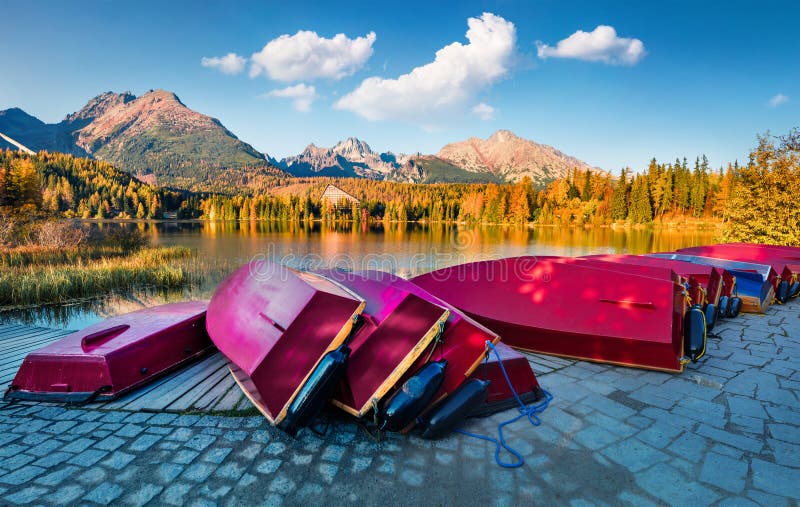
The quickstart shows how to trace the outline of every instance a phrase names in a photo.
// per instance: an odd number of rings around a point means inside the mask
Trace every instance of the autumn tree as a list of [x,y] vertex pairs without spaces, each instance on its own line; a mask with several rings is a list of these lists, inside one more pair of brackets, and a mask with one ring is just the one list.
[[780,139],[777,145],[768,135],[758,136],[758,146],[750,153],[748,164],[736,172],[730,199],[725,211],[725,225],[722,236],[724,241],[737,241],[767,243],[787,245],[800,245],[800,208],[797,204],[800,193],[800,143],[794,143],[791,135]]
[[624,220],[628,214],[628,196],[627,169],[623,169],[614,189],[611,199],[610,208],[610,215],[613,220]]

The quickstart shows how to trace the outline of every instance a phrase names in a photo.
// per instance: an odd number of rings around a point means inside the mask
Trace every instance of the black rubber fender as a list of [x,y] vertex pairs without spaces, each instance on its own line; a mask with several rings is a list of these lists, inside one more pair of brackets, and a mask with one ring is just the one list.
[[701,358],[705,354],[707,333],[705,318],[705,314],[699,305],[694,305],[686,314],[684,318],[684,353],[694,362]]
[[346,345],[341,345],[336,349],[326,353],[317,365],[301,389],[288,408],[286,416],[279,424],[279,428],[294,437],[300,429],[307,426],[316,418],[332,397],[337,386],[345,373],[350,350]]
[[789,282],[786,280],[781,280],[778,285],[776,292],[776,299],[781,303],[785,303],[789,298]]
[[736,297],[732,297],[730,303],[730,317],[737,317],[741,311],[743,304],[742,298]]
[[379,429],[383,431],[400,431],[414,421],[417,416],[432,402],[434,397],[439,390],[444,380],[444,373],[447,363],[446,359],[428,363],[422,367],[397,390],[384,404],[379,415],[380,423]]
[[477,379],[469,379],[460,386],[444,400],[432,409],[431,413],[423,422],[424,429],[421,436],[426,439],[435,439],[443,437],[461,425],[474,410],[485,402],[487,398],[490,381]]
[[730,318],[731,305],[730,303],[731,299],[727,296],[721,296],[718,302],[719,314],[721,318]]
[[708,303],[705,308],[706,326],[707,331],[710,332],[712,331],[716,323],[718,316],[718,310],[716,306],[712,303]]

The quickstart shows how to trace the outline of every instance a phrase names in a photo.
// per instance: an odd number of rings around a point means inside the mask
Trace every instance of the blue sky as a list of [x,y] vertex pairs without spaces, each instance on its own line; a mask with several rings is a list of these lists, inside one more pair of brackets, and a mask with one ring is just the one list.
[[[191,108],[220,119],[225,126],[258,149],[279,157],[300,152],[310,142],[327,147],[348,136],[358,136],[380,151],[435,153],[444,144],[473,136],[484,137],[501,128],[552,146],[591,164],[615,171],[626,165],[641,170],[652,156],[667,161],[706,153],[714,166],[745,157],[760,132],[783,133],[800,124],[800,40],[797,36],[798,2],[458,2],[346,2],[334,7],[325,2],[28,2],[5,2],[0,44],[4,55],[0,79],[0,109],[17,106],[46,121],[55,123],[100,92],[129,90],[138,95],[154,87],[172,90]],[[231,54],[226,66],[205,58],[219,58]]]

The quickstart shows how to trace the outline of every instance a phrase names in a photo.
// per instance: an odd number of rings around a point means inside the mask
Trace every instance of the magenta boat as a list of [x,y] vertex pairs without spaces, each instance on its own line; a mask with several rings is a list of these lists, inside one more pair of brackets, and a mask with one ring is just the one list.
[[[455,391],[479,366],[486,357],[488,351],[486,341],[497,344],[501,339],[496,332],[485,327],[468,316],[449,302],[442,299],[410,281],[385,272],[369,270],[360,272],[365,277],[393,287],[402,289],[449,310],[449,314],[441,334],[435,345],[431,359],[447,361],[443,382],[428,409]],[[418,359],[401,380],[400,385],[426,364],[428,358],[425,354]]]
[[700,301],[705,298],[711,304],[718,305],[721,297],[733,297],[733,278],[727,271],[711,266],[704,266],[683,261],[636,255],[623,255],[592,255],[581,258],[625,264],[657,267],[670,269],[690,282],[695,281],[705,290],[705,297],[698,293],[691,294],[693,301]]
[[449,315],[448,310],[401,288],[396,284],[370,279],[366,274],[327,270],[316,272],[335,281],[362,297],[366,303],[361,319],[348,344],[351,351],[343,379],[332,400],[332,404],[357,417],[362,417],[381,401],[393,390],[400,380],[417,361],[428,353]]
[[242,267],[222,282],[216,290],[208,307],[207,328],[211,338],[220,350],[234,363],[231,371],[239,386],[272,425],[277,425],[291,434],[310,422],[319,410],[328,402],[340,380],[349,354],[345,342],[365,305],[363,299],[344,287],[320,275],[298,271],[268,260],[256,260]]
[[731,306],[731,299],[734,295],[734,278],[727,271],[711,266],[706,266],[675,260],[653,257],[633,255],[592,255],[578,258],[592,261],[607,262],[629,266],[639,266],[643,268],[666,269],[673,271],[683,278],[692,303],[701,305],[705,312],[709,331],[712,329],[718,317],[734,316],[730,310]]
[[540,386],[527,358],[504,343],[500,342],[495,347],[513,387],[513,393],[500,366],[500,362],[494,353],[490,353],[486,361],[482,362],[475,371],[471,374],[470,378],[490,381],[488,395],[485,403],[472,413],[473,416],[484,416],[489,415],[518,406],[518,401],[514,395],[515,391],[523,403],[528,404],[538,401],[544,397],[543,391]]
[[5,395],[5,399],[32,400],[83,403],[95,400],[109,400],[136,389],[162,375],[195,360],[214,349],[205,328],[207,302],[198,301],[168,304],[113,317],[67,336],[27,355]]
[[[482,364],[487,352],[486,342],[497,343],[500,339],[497,334],[478,323],[447,302],[438,298],[410,281],[385,272],[368,270],[354,273],[343,271],[332,271],[322,272],[332,279],[346,286],[366,299],[368,303],[365,313],[369,313],[370,300],[380,301],[386,298],[385,294],[389,294],[399,291],[413,295],[438,307],[445,308],[448,313],[440,334],[436,336],[430,347],[411,364],[396,384],[397,389],[432,359],[447,361],[442,384],[431,401],[422,413],[454,392]],[[348,365],[348,375],[353,383],[357,383],[358,373],[354,363]]]
[[504,343],[519,349],[644,368],[680,372],[687,361],[699,359],[705,352],[705,323],[702,312],[688,312],[685,291],[677,274],[671,273],[671,279],[659,279],[572,263],[526,257],[475,262],[438,270],[412,279],[419,286],[452,304],[491,329],[499,333]]

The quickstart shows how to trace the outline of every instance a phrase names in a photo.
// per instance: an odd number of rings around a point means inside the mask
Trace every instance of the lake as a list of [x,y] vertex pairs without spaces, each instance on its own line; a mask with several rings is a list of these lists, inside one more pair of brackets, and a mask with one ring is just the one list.
[[216,285],[228,273],[257,256],[273,259],[297,268],[338,267],[349,269],[378,269],[406,276],[474,260],[524,255],[553,255],[574,256],[599,253],[643,253],[674,250],[683,247],[712,243],[717,233],[715,229],[649,229],[549,227],[479,226],[432,224],[344,224],[252,222],[146,222],[122,224],[92,222],[91,227],[140,227],[155,245],[184,245],[196,251],[196,257],[188,268],[202,280],[195,287],[169,292],[147,290],[90,301],[2,314],[2,319],[52,327],[78,329],[110,316],[170,301],[210,298]]

